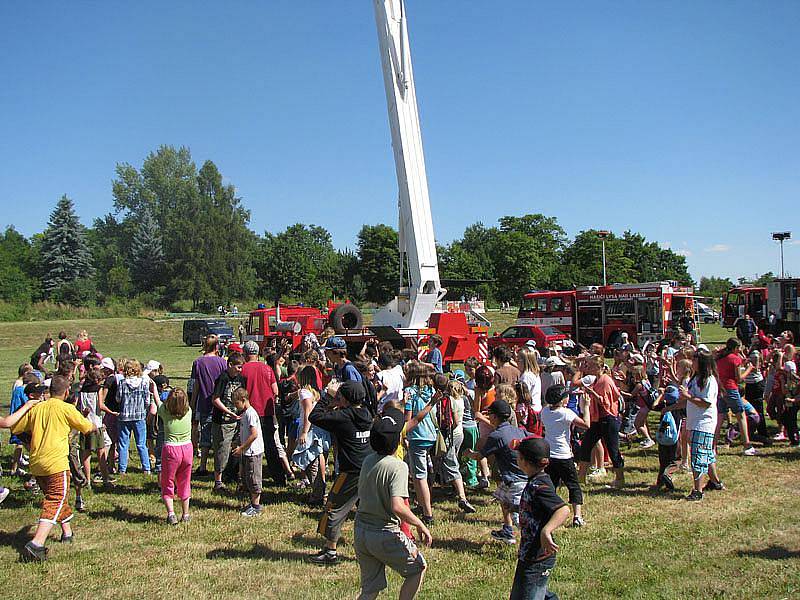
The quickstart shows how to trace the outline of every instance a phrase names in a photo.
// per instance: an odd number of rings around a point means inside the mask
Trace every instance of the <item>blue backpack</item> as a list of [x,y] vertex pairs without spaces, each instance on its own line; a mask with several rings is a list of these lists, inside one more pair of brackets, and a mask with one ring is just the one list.
[[656,434],[656,440],[659,445],[670,446],[676,445],[678,440],[679,434],[677,426],[673,416],[671,412],[667,412],[662,416],[658,430]]

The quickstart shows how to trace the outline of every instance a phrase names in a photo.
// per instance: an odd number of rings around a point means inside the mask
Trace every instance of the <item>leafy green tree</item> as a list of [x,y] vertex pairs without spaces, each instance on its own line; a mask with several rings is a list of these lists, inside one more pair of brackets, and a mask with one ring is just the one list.
[[[42,261],[44,268],[42,287],[47,297],[56,298],[58,289],[81,279],[92,278],[94,271],[91,254],[86,238],[86,229],[79,221],[72,202],[65,194],[58,202],[55,209],[52,213],[43,239],[42,250]],[[93,291],[87,288],[87,297]],[[83,301],[95,299],[83,297]]]
[[366,300],[380,304],[386,303],[398,293],[399,277],[399,241],[397,231],[388,225],[380,224],[376,225],[364,225],[358,234],[357,241],[358,273],[366,289]]
[[10,225],[0,237],[0,299],[17,304],[28,304],[33,298],[38,284],[36,274],[36,265],[34,259],[34,253],[31,243]]
[[[595,230],[591,229],[579,233],[572,242],[564,251],[562,255],[561,265],[554,278],[557,287],[567,289],[574,286],[591,285],[602,285],[603,280],[602,257],[602,243]],[[637,280],[633,260],[625,255],[625,245],[622,239],[611,233],[605,240],[606,254],[607,280],[609,284],[617,282],[626,283]]]
[[777,276],[772,272],[770,271],[768,272],[756,277],[753,281],[753,285],[756,286],[766,287],[768,283],[773,282]]
[[724,292],[728,291],[734,284],[729,278],[713,277],[701,277],[699,284],[698,295],[710,298],[717,299],[721,298]]
[[621,238],[624,256],[632,261],[633,265],[632,282],[645,282],[674,280],[683,285],[694,285],[686,264],[685,257],[679,255],[667,248],[661,248],[656,242],[649,242],[640,234],[626,231]]
[[261,296],[269,300],[282,299],[303,300],[308,303],[321,306],[332,296],[334,284],[340,277],[340,259],[333,247],[330,233],[323,228],[315,225],[298,224],[290,225],[285,231],[275,234],[267,232],[260,241],[255,265],[258,279],[261,284],[259,291]]

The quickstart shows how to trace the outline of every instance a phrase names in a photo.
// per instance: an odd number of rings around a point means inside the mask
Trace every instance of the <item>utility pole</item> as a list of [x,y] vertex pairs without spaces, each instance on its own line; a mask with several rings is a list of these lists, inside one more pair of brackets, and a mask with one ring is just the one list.
[[784,240],[791,238],[791,232],[787,231],[782,232],[776,232],[772,233],[772,239],[780,242],[781,272],[781,278],[784,278],[784,255],[783,246]]
[[610,232],[606,230],[600,230],[596,232],[598,236],[601,240],[602,248],[602,260],[603,282],[603,286],[607,285],[606,259],[605,240],[610,234]]

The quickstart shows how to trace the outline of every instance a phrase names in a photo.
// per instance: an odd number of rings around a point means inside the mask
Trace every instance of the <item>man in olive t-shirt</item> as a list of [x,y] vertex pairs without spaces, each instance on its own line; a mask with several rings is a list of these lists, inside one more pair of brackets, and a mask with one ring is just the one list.
[[405,579],[399,595],[403,598],[413,598],[421,586],[426,566],[426,562],[414,543],[400,529],[401,520],[415,526],[422,542],[428,546],[431,542],[430,532],[406,504],[408,493],[408,465],[393,455],[398,446],[403,425],[402,419],[385,415],[374,422],[370,434],[370,444],[375,452],[364,459],[359,476],[358,488],[360,501],[355,524],[355,548],[361,573],[361,600],[372,600],[387,586],[384,568],[388,565]]

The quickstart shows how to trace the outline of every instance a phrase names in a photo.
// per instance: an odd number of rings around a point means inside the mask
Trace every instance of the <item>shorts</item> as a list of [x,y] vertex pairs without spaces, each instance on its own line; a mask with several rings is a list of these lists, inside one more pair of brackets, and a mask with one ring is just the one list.
[[374,594],[384,590],[387,586],[385,567],[388,566],[404,578],[420,574],[426,567],[426,561],[415,545],[407,536],[400,531],[379,531],[366,529],[356,522],[354,538],[354,547],[360,568],[361,578],[361,591],[366,594]]
[[105,427],[101,426],[97,431],[89,434],[81,434],[80,445],[81,450],[92,452],[111,446],[111,439],[108,434]]
[[197,420],[198,424],[199,440],[198,444],[200,448],[209,449],[212,447],[213,438],[212,425],[212,417],[210,413],[207,415],[200,415]]
[[459,453],[461,447],[464,439],[463,429],[459,428],[453,432],[452,439],[445,455],[441,457],[440,468],[441,482],[444,484],[449,483],[462,478],[460,470]]
[[240,479],[245,489],[251,494],[260,494],[262,490],[262,472],[263,452],[255,455],[242,455],[240,461]]
[[691,467],[693,472],[700,475],[707,474],[710,465],[716,462],[715,454],[713,449],[714,433],[691,430],[690,433],[691,457]]
[[214,452],[214,470],[219,473],[223,472],[228,464],[234,439],[238,432],[238,422],[232,423],[212,423],[212,430],[213,443],[212,447]]
[[518,512],[521,497],[527,483],[524,479],[523,481],[505,482],[501,482],[495,491],[492,495],[506,508],[512,512]]
[[428,452],[433,448],[433,444],[423,445],[411,444],[408,446],[407,457],[409,468],[414,479],[426,479],[428,475]]
[[738,389],[730,389],[728,390],[724,390],[724,394],[720,394],[718,397],[718,413],[723,414],[727,413],[729,409],[735,414],[739,414],[743,412],[745,408],[742,398]]
[[44,496],[39,520],[53,524],[60,523],[65,523],[71,520],[73,515],[68,499],[70,476],[69,470],[57,473],[44,476],[36,476],[36,480]]

